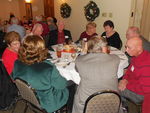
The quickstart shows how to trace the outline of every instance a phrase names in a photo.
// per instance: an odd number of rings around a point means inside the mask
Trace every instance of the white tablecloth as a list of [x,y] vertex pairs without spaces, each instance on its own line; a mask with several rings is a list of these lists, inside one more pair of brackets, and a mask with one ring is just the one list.
[[[50,53],[53,58],[54,59],[57,61],[54,61],[56,65],[57,68],[62,76],[68,80],[71,80],[77,84],[79,84],[80,80],[80,77],[78,72],[76,72],[75,68],[75,64],[76,63],[72,62],[70,64],[64,67],[64,65],[68,64],[67,63],[66,61],[66,63],[61,59],[59,59],[59,61],[60,63],[57,63],[58,59],[56,55],[56,52],[54,52],[50,51]],[[128,65],[128,59],[124,53],[124,52],[121,51],[115,48],[111,47],[110,48],[110,54],[114,54],[118,56],[120,58],[120,62],[117,75],[118,75],[118,79],[119,78],[123,76],[124,67],[125,69]],[[61,62],[62,62],[64,63],[61,64]]]
[[[75,68],[75,64],[76,63],[72,62],[68,65],[64,67],[64,65],[65,65],[69,62],[64,63],[66,62],[62,59],[58,59],[56,55],[56,52],[54,52],[50,51],[50,53],[53,58],[53,59],[57,59],[53,61],[56,62],[55,64],[57,69],[58,69],[61,75],[65,78],[67,79],[65,80],[72,80],[74,83],[79,84],[80,80],[80,77],[78,72],[76,72]],[[57,61],[60,60],[60,64],[59,61],[57,64]],[[62,65],[61,63],[62,61]]]
[[126,68],[129,64],[128,63],[128,59],[124,52],[121,51],[113,47],[110,47],[110,54],[114,54],[118,56],[120,59],[120,64],[119,65],[117,74],[118,78],[121,78],[123,76],[124,72],[124,68]]

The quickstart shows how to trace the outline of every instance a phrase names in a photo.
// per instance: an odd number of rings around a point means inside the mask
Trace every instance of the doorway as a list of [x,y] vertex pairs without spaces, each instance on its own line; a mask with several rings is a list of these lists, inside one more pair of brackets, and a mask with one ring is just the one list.
[[150,0],[144,0],[143,9],[142,15],[141,26],[141,33],[144,37],[146,39],[150,41],[150,21],[149,23],[150,17]]
[[54,17],[54,0],[44,0],[44,13],[45,17],[50,17],[48,16],[53,17]]
[[143,7],[143,0],[131,0],[131,10],[130,17],[129,26],[136,26],[140,28],[142,15]]

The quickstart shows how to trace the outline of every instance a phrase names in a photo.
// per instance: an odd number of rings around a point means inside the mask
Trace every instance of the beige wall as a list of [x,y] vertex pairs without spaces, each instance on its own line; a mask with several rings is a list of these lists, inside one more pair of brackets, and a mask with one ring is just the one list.
[[[97,33],[100,34],[104,31],[103,28],[103,22],[108,19],[110,19],[114,22],[115,26],[115,30],[119,33],[122,40],[125,44],[126,39],[125,38],[125,34],[127,27],[128,29],[129,22],[129,18],[131,6],[131,0],[92,0],[95,1],[100,9],[100,15],[95,21],[97,24]],[[55,15],[58,20],[61,19],[62,19],[60,15],[60,6],[63,2],[67,2],[71,7],[72,8],[72,12],[70,17],[66,19],[63,19],[66,25],[66,29],[69,29],[71,32],[74,40],[77,40],[79,37],[80,33],[84,31],[85,29],[85,25],[87,24],[87,20],[85,19],[84,12],[84,6],[90,1],[88,0],[55,0]],[[106,17],[102,17],[102,13],[106,13],[107,16]],[[112,18],[109,17],[109,13],[112,13]]]
[[[10,0],[12,1],[6,0],[0,0],[0,19],[5,20],[5,19],[9,19],[9,15],[11,11],[12,12],[16,15],[14,16],[21,18],[26,15],[25,7],[25,3],[24,0]],[[43,0],[32,0],[32,6],[33,16],[40,15],[44,15],[44,5]]]
[[9,16],[10,12],[14,13],[16,17],[20,17],[19,7],[18,0],[14,0],[10,1],[6,0],[0,0],[0,17],[2,20],[9,19]]
[[44,4],[43,0],[32,0],[32,5],[33,17],[34,17],[38,15],[44,15]]
[[25,1],[23,0],[19,0],[18,3],[19,1],[19,7],[20,17],[22,20],[22,17],[26,15],[25,5]]

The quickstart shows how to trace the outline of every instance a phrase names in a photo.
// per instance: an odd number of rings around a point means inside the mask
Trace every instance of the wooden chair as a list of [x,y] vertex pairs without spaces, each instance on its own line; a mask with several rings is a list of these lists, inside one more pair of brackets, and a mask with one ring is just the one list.
[[119,111],[121,100],[120,96],[117,92],[109,90],[107,91],[105,91],[97,92],[88,97],[85,103],[84,112],[82,113],[119,113]]

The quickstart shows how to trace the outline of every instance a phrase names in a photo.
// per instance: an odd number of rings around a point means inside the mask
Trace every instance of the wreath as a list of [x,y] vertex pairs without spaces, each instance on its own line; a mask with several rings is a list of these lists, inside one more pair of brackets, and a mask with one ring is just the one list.
[[99,8],[98,8],[96,3],[92,1],[91,1],[84,7],[85,9],[84,10],[85,12],[85,16],[88,21],[94,21],[96,17],[97,18],[98,17],[100,12]]
[[68,18],[70,16],[71,12],[71,8],[67,3],[63,3],[60,7],[60,12],[62,17],[64,18]]

